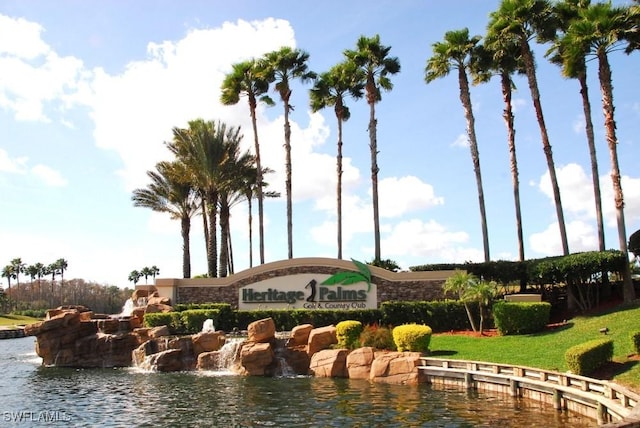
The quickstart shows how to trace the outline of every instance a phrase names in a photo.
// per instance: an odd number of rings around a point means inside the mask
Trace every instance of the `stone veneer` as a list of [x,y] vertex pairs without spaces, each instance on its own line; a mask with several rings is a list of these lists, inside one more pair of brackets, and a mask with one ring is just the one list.
[[[290,275],[310,273],[331,275],[343,270],[355,270],[353,263],[342,260],[312,258],[314,259],[296,259],[268,264],[225,278],[201,279],[192,280],[186,279],[156,279],[156,286],[162,295],[173,298],[175,303],[190,303],[221,302],[228,303],[237,310],[238,304],[239,288],[268,279]],[[443,299],[442,285],[452,271],[434,272],[405,272],[395,273],[371,266],[372,282],[377,285],[377,299],[378,305],[385,301],[429,301]],[[304,264],[305,260],[309,260],[310,264]],[[170,290],[162,293],[163,289]],[[273,268],[268,267],[273,264]]]

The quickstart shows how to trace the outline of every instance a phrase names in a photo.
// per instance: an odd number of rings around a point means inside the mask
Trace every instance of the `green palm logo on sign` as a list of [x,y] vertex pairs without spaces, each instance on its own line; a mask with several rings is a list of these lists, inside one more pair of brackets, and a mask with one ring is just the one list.
[[338,284],[347,286],[361,282],[366,282],[368,286],[367,292],[369,292],[371,287],[371,273],[367,265],[352,258],[351,260],[357,268],[359,272],[345,271],[336,273],[322,282],[322,285],[336,285]]

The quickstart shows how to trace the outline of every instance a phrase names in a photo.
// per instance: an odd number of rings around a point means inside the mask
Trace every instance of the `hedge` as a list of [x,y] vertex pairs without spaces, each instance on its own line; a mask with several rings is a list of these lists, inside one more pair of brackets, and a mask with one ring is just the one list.
[[565,354],[565,359],[567,366],[572,373],[586,376],[590,374],[596,369],[609,361],[613,358],[613,341],[608,339],[598,339],[576,345],[568,349]]
[[360,321],[347,320],[339,322],[336,326],[336,335],[338,342],[338,347],[346,349],[354,349],[360,347],[359,339],[364,327]]
[[[381,325],[422,324],[429,325],[434,332],[441,332],[455,330],[466,330],[469,326],[469,321],[463,303],[458,300],[447,300],[443,301],[417,301],[413,302],[401,301],[390,301],[381,303],[380,308],[382,317],[381,321]],[[472,313],[478,313],[478,306],[476,302],[469,302],[468,304]]]
[[406,324],[395,327],[392,331],[393,338],[398,351],[424,352],[428,352],[432,331],[430,327],[426,325],[412,324]]
[[500,301],[493,304],[493,316],[496,327],[501,335],[511,335],[535,333],[543,330],[549,322],[550,317],[551,305],[546,302],[512,302]]
[[631,337],[633,349],[636,354],[640,354],[640,331],[636,331],[631,333]]

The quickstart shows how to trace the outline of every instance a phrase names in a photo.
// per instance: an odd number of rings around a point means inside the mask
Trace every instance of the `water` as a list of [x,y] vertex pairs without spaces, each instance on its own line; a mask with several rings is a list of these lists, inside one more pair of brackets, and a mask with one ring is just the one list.
[[428,385],[410,386],[375,384],[360,380],[311,378],[307,377],[277,378],[245,377],[213,372],[163,373],[146,373],[132,368],[84,370],[40,367],[40,360],[34,353],[34,338],[0,340],[0,426],[31,427],[49,426],[104,427],[169,427],[173,426],[206,427],[419,427],[532,427],[580,427],[595,426],[595,421],[559,413],[539,403],[490,394],[432,390]]

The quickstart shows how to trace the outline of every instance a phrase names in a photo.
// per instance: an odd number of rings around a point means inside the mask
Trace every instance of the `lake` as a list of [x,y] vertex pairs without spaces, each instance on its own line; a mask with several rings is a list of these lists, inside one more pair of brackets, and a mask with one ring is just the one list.
[[0,340],[0,426],[31,427],[47,426],[108,427],[218,427],[524,427],[586,427],[596,425],[594,420],[556,411],[547,405],[497,394],[452,390],[434,390],[428,385],[387,385],[358,380],[304,377],[272,378],[236,376],[226,372],[149,373],[130,368],[85,370],[43,367],[35,352],[35,338]]

